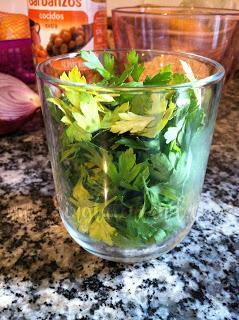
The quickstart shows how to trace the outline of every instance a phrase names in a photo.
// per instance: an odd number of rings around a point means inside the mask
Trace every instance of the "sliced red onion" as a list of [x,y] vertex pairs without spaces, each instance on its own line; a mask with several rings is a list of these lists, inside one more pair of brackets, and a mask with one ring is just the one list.
[[40,106],[40,101],[39,96],[20,80],[16,78],[6,74],[0,73],[0,135],[13,132],[22,126],[27,120]]

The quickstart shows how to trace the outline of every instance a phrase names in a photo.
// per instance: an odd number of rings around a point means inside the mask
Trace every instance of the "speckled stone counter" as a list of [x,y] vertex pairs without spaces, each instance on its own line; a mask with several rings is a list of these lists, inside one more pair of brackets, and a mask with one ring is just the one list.
[[130,265],[118,264],[101,260],[87,253],[71,240],[63,226],[53,200],[54,190],[43,130],[30,135],[14,136],[0,139],[0,298],[0,319],[45,319],[101,319],[105,320],[110,319],[168,319],[199,319],[222,320],[239,318],[239,264],[239,198],[238,194],[239,170],[239,79],[235,79],[231,84],[222,101],[204,187],[196,222],[188,236],[172,251],[152,261]]

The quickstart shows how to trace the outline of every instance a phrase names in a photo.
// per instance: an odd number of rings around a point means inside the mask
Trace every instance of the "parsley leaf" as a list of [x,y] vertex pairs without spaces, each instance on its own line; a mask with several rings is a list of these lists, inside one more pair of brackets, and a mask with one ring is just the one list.
[[107,112],[104,117],[102,121],[101,126],[103,128],[108,128],[112,127],[113,123],[114,123],[120,120],[120,113],[123,113],[129,110],[129,103],[123,103],[115,108],[112,112],[110,111]]
[[[146,76],[144,82],[139,81],[145,68],[144,63],[139,64],[139,57],[133,49],[127,55],[125,65],[121,62],[122,70],[117,70],[118,57],[105,51],[100,59],[92,52],[82,50],[81,55],[85,65],[103,78],[95,84],[110,88],[105,92],[86,85],[85,78],[75,66],[69,73],[63,73],[61,79],[67,83],[61,86],[62,93],[52,91],[50,87],[45,89],[50,111],[59,134],[61,168],[66,180],[66,187],[72,209],[70,213],[75,227],[82,233],[95,240],[111,245],[128,248],[154,244],[163,241],[178,231],[185,223],[188,199],[185,195],[193,164],[192,147],[195,138],[205,126],[205,112],[202,105],[200,89],[196,88],[189,89],[170,87],[170,85],[184,83],[195,79],[190,66],[185,61],[181,62],[185,74],[173,73],[169,65],[156,72],[154,76]],[[145,86],[164,86],[168,87],[162,91],[140,90]],[[123,90],[113,90],[113,86],[119,86]],[[134,92],[126,88],[138,88]]]
[[[86,84],[86,80],[84,76],[81,76],[81,74],[77,66],[75,66],[68,74],[68,76],[64,71],[60,78],[62,80],[68,82],[74,82],[79,83]],[[63,88],[67,90],[70,87],[65,86],[65,87]]]
[[86,131],[88,132],[92,132],[97,131],[100,127],[100,120],[98,108],[97,103],[94,98],[90,94],[86,93],[81,93],[80,96],[80,104],[79,111],[73,112],[72,113],[73,118],[74,118],[78,125]]
[[154,117],[150,116],[143,116],[135,114],[131,112],[126,112],[128,113],[119,113],[119,116],[120,120],[114,123],[111,127],[111,132],[115,133],[122,134],[126,132],[142,134],[140,133],[147,127],[150,122],[154,120]]
[[77,123],[78,122],[73,122],[73,123],[69,125],[69,126],[65,131],[70,143],[77,141],[90,141],[91,139],[91,134],[86,131],[80,127]]
[[170,177],[173,167],[166,155],[163,153],[158,153],[150,156],[150,173],[151,177],[154,181],[161,182],[166,182]]
[[175,108],[175,104],[171,101],[170,100],[169,106],[165,111],[156,115],[155,119],[151,122],[149,126],[144,129],[141,133],[144,136],[149,138],[153,138],[159,134],[162,131],[169,121],[172,115]]
[[96,203],[90,200],[90,195],[83,185],[81,179],[74,188],[73,191],[73,196],[76,201],[78,207],[75,213],[74,217],[75,221],[82,233],[87,233],[93,238],[97,240],[103,241],[111,245],[113,244],[112,240],[113,236],[117,231],[107,223],[104,216],[104,212],[106,208],[114,199],[107,202],[101,203]]
[[150,94],[146,93],[146,94],[137,95],[132,98],[131,103],[131,111],[139,115],[143,115],[147,114],[147,112],[152,104],[152,99]]
[[115,57],[111,54],[107,52],[104,52],[103,55],[103,64],[105,69],[112,75],[114,75],[115,71]]
[[144,85],[151,86],[161,86],[169,84],[169,83],[171,80],[172,75],[171,66],[169,65],[164,68],[160,70],[160,72],[151,78],[148,75],[144,81]]
[[84,62],[85,66],[89,68],[90,69],[95,70],[104,78],[108,80],[111,76],[111,73],[106,69],[104,67],[96,55],[91,51],[89,51],[81,50],[81,57],[87,62]]
[[131,75],[134,81],[137,82],[139,81],[140,77],[143,72],[145,68],[144,67],[144,63],[140,64],[138,62],[139,59],[138,56],[134,50],[132,49],[127,56],[127,60],[126,69],[132,70],[130,75]]
[[107,173],[114,184],[121,187],[131,190],[138,190],[142,189],[143,181],[147,179],[149,175],[149,171],[148,166],[146,162],[136,164],[136,156],[133,152],[131,148],[120,154],[117,164],[111,162],[109,165],[108,171]]

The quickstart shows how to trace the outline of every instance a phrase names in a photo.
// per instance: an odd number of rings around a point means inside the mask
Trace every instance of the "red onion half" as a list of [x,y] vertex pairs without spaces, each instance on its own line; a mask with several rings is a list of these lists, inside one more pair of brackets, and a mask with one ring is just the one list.
[[27,120],[40,106],[40,101],[39,96],[20,80],[16,78],[6,74],[0,73],[0,135],[13,132],[22,126]]

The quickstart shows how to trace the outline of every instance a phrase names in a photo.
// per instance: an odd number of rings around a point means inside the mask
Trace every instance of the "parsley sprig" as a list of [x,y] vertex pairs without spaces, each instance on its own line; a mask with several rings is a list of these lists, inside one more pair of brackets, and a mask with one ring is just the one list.
[[157,86],[168,85],[167,90],[156,92],[148,90],[140,92],[127,91],[107,93],[83,86],[66,85],[68,81],[86,85],[86,79],[75,66],[69,73],[63,73],[61,77],[65,84],[61,85],[62,93],[59,97],[50,96],[48,100],[50,109],[61,134],[59,143],[61,148],[60,160],[67,182],[69,193],[69,200],[74,208],[72,215],[76,228],[90,237],[108,244],[126,247],[157,243],[164,240],[184,225],[186,200],[185,187],[191,171],[191,144],[198,131],[204,126],[204,112],[201,107],[200,92],[196,89],[180,89],[170,88],[170,85],[184,83],[194,77],[189,65],[183,60],[182,64],[185,74],[173,73],[170,64],[151,77],[147,75],[143,81],[142,74],[147,71],[146,64],[139,62],[139,55],[132,49],[127,55],[123,70],[118,70],[116,57],[109,52],[105,52],[101,61],[92,51],[80,51],[85,65],[101,78],[96,84],[109,88],[118,87],[135,87],[139,89],[144,86]]

